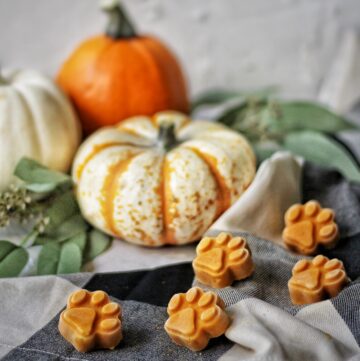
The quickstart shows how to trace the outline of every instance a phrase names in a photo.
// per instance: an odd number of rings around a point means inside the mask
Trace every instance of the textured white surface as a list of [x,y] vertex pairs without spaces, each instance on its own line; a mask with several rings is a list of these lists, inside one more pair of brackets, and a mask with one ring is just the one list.
[[[355,0],[182,0],[123,0],[140,30],[155,34],[167,41],[176,52],[185,65],[193,94],[210,87],[251,88],[275,84],[282,86],[284,92],[290,96],[311,97],[315,96],[340,46],[341,37],[345,28],[360,27],[360,2]],[[53,75],[70,52],[82,39],[102,31],[106,18],[98,9],[98,0],[0,0],[0,25],[1,65],[5,67],[33,67]]]

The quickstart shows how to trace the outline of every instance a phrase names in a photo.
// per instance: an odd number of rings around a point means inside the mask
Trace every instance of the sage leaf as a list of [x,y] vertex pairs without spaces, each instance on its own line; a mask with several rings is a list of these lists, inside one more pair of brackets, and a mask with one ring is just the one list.
[[71,182],[71,178],[67,175],[47,168],[42,165],[34,160],[24,157],[18,163],[15,169],[14,174],[19,178],[27,183],[32,184],[38,184],[59,185],[66,182]]
[[61,247],[61,251],[57,271],[58,274],[75,273],[80,271],[82,263],[82,253],[78,245],[74,243],[70,242],[71,243],[66,243]]
[[0,277],[15,277],[19,275],[27,263],[29,257],[27,251],[23,247],[17,246],[7,241],[0,241]]
[[85,250],[85,254],[84,258],[85,262],[88,262],[92,260],[97,256],[104,252],[109,246],[111,242],[111,238],[103,233],[95,229],[94,229],[89,232],[89,237],[86,249]]
[[39,275],[56,274],[57,272],[57,267],[59,262],[61,247],[58,243],[54,242],[49,242],[44,245],[41,250],[39,256],[37,264],[37,272]]
[[17,247],[16,245],[8,241],[2,240],[0,242],[0,262],[12,251]]
[[51,242],[56,242],[59,240],[49,237],[51,236],[42,235],[38,235],[40,236],[37,236],[33,244],[34,245],[44,245]]
[[280,115],[279,123],[284,131],[302,130],[306,129],[310,130],[314,130],[331,133],[337,132],[343,130],[356,128],[355,126],[339,115],[338,115],[321,105],[313,102],[297,101],[292,101],[290,102],[278,102]]
[[318,104],[309,102],[283,101],[277,101],[264,98],[262,99],[254,99],[231,107],[218,117],[218,121],[225,124],[242,133],[252,142],[258,142],[264,139],[277,141],[281,142],[286,134],[293,131],[306,130],[312,130],[332,133],[347,129],[353,129],[357,127],[346,120],[346,119],[332,112],[326,108]]
[[46,228],[46,232],[50,233],[55,231],[57,227],[74,214],[79,212],[79,208],[72,190],[71,190],[59,195],[53,202],[51,206],[49,207],[45,213],[45,216],[49,218],[49,223]]
[[336,168],[337,169],[350,180],[360,181],[360,170],[352,156],[342,144],[322,133],[308,130],[309,131],[304,131],[289,133],[284,140],[283,147],[298,155],[302,156],[307,160],[323,165]]
[[83,218],[80,213],[76,213],[69,217],[61,224],[54,230],[50,232],[45,233],[52,238],[54,238],[58,241],[63,241],[71,237],[75,236],[81,232],[88,230],[88,225]]
[[232,90],[216,89],[210,90],[203,93],[196,97],[192,104],[192,110],[194,110],[200,106],[207,105],[216,105],[235,98],[249,98],[253,97],[260,98],[266,98],[274,94],[278,91],[278,87],[274,86],[270,86],[262,89],[247,91]]
[[81,251],[82,252],[84,252],[86,245],[87,240],[87,236],[86,232],[81,232],[70,238],[65,242],[69,243],[73,243],[77,245]]
[[25,184],[25,188],[30,191],[37,193],[47,193],[52,191],[56,189],[57,188],[57,184],[55,183],[42,183],[44,184],[38,183],[34,183],[30,184]]
[[221,90],[211,90],[202,94],[196,98],[195,99],[192,103],[192,110],[194,110],[198,107],[204,105],[208,105],[221,103],[225,101],[242,95],[241,93],[237,91]]

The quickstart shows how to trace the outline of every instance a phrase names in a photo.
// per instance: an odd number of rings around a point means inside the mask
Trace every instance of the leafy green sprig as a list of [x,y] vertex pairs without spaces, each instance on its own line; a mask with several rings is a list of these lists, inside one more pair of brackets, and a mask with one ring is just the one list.
[[274,100],[272,94],[262,91],[248,95],[248,94],[225,91],[211,91],[200,96],[194,103],[193,110],[208,105],[215,107],[235,99],[234,105],[223,107],[224,110],[217,113],[216,121],[220,122],[243,134],[250,140],[256,153],[259,163],[279,150],[288,150],[295,154],[315,163],[336,168],[349,179],[355,181],[360,181],[360,170],[358,162],[337,137],[337,133],[343,131],[360,131],[356,126],[343,117],[331,111],[318,103],[306,101],[294,101]]
[[73,183],[68,175],[51,170],[28,158],[22,158],[18,164],[14,173],[22,182],[19,186],[12,186],[4,192],[0,193],[0,227],[4,227],[14,222],[31,223],[30,230],[17,245],[7,241],[0,241],[0,277],[10,277],[19,275],[27,263],[29,258],[28,249],[34,246],[40,246],[41,250],[37,262],[37,274],[51,274],[79,272],[83,264],[91,260],[104,251],[110,245],[110,237],[93,228],[83,219],[74,194]]

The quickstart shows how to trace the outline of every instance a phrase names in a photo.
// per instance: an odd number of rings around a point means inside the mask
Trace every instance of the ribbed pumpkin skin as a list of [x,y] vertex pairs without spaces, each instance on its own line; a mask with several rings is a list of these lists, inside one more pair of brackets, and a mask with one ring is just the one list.
[[68,171],[81,139],[81,127],[71,103],[53,81],[35,71],[29,70],[24,70],[11,73],[4,82],[0,82],[0,191],[6,189],[9,185],[17,180],[13,175],[16,164],[24,156],[34,159],[46,166],[59,171]]
[[72,100],[77,110],[86,133],[90,133],[100,127],[108,125],[113,125],[124,119],[139,114],[150,115],[162,110],[171,109],[187,112],[189,108],[189,104],[184,77],[177,61],[172,53],[158,40],[152,37],[142,36],[126,39],[114,39],[104,35],[92,38],[81,44],[63,65],[58,75],[57,80],[59,84]]
[[[76,185],[78,201],[84,216],[90,223],[107,233],[133,243],[149,246],[160,246],[166,244],[185,244],[199,239],[215,220],[238,199],[251,182],[255,174],[255,158],[251,148],[243,136],[219,124],[201,121],[190,122],[184,114],[173,112],[161,112],[152,117],[134,117],[120,123],[115,127],[106,127],[94,133],[82,144],[75,158],[73,169],[73,178]],[[168,152],[158,143],[159,125],[166,121],[175,124],[176,134],[179,143]]]

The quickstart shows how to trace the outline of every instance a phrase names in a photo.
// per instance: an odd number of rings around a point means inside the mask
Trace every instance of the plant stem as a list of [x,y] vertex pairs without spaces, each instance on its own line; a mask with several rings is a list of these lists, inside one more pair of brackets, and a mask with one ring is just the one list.
[[137,36],[135,29],[128,17],[124,9],[119,1],[114,0],[110,0],[103,3],[102,8],[108,15],[109,19],[106,30],[106,34],[110,37],[114,39],[121,39],[132,38]]
[[39,234],[37,230],[33,230],[23,238],[20,243],[20,246],[28,247],[32,245],[34,241]]
[[175,133],[175,125],[172,123],[164,123],[160,125],[158,136],[158,146],[167,151],[171,150],[172,148],[176,146],[178,142],[177,141]]

